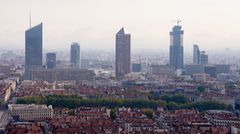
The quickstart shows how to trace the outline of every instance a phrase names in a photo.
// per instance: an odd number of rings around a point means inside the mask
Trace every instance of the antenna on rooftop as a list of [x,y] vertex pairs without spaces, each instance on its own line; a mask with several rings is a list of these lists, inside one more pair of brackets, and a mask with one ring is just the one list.
[[141,58],[139,54],[138,61],[140,65],[141,63]]
[[179,26],[179,25],[182,21],[178,18],[177,20],[173,20],[172,22],[176,22],[178,26]]
[[30,27],[31,29],[31,10],[29,14]]

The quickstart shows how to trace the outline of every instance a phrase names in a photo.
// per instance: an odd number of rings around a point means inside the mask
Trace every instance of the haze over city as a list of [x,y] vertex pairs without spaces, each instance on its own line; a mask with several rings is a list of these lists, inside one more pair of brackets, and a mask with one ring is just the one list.
[[0,9],[1,24],[0,27],[0,45],[1,49],[24,49],[24,31],[29,28],[29,15],[31,11],[32,23],[33,26],[43,22],[44,27],[43,32],[44,37],[43,42],[44,49],[49,49],[62,50],[69,49],[69,44],[73,41],[78,41],[83,49],[102,49],[113,50],[115,46],[115,34],[121,27],[125,27],[132,35],[132,49],[158,49],[166,51],[169,49],[169,31],[176,22],[171,21],[179,18],[182,20],[181,24],[184,30],[184,46],[186,51],[191,51],[194,43],[199,44],[203,50],[208,50],[223,49],[228,48],[235,50],[240,49],[239,44],[240,30],[239,26],[240,22],[239,6],[240,2],[237,0],[169,0],[165,1],[161,0],[70,0],[50,0],[40,0],[36,1],[28,0],[1,0]]
[[0,134],[134,134],[240,134],[240,16],[239,0],[108,0],[0,0]]

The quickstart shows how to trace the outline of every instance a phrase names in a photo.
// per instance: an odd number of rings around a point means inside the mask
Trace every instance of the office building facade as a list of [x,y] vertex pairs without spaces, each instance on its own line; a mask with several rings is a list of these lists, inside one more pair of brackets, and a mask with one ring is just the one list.
[[75,42],[74,41],[71,45],[70,52],[70,59],[71,65],[75,68],[80,68],[80,64],[81,66],[80,61],[80,47],[79,43]]
[[28,79],[29,79],[29,70],[32,68],[42,68],[42,45],[43,41],[42,40],[42,23],[25,31],[25,77],[23,78]]
[[56,68],[56,53],[47,53],[46,56],[46,65],[47,69],[51,69]]
[[141,70],[141,64],[137,63],[133,63],[132,66],[132,72],[141,72],[142,68]]
[[199,46],[195,44],[193,46],[193,64],[200,64],[200,53]]
[[95,75],[94,71],[93,70],[83,69],[34,69],[30,70],[30,80],[37,81],[47,81],[53,83],[51,82],[60,81],[75,81],[77,82],[83,80],[93,80]]
[[204,65],[208,64],[208,56],[206,52],[205,51],[201,51],[200,54],[200,64]]
[[229,64],[217,64],[213,65],[216,67],[217,74],[223,73],[227,74],[231,72],[231,68]]
[[217,74],[217,71],[215,66],[207,65],[209,66],[205,66],[204,69],[204,73],[208,74],[212,77],[215,78]]
[[184,59],[184,54],[183,41],[183,37],[184,31],[183,31],[181,26],[179,25],[175,25],[172,29],[172,31],[170,31],[170,65],[176,70],[181,69],[181,70],[183,69]]
[[191,75],[200,73],[204,73],[204,65],[198,64],[188,64],[190,65],[185,65],[185,74],[187,75]]
[[130,73],[131,71],[131,34],[127,32],[124,28],[121,28],[119,32],[116,35],[116,54],[115,65],[116,77],[117,79],[121,78],[126,74]]

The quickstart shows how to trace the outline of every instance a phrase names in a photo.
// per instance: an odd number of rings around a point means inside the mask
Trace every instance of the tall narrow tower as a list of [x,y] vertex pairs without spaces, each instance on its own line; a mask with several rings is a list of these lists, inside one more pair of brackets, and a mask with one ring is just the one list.
[[198,45],[194,44],[193,47],[193,63],[196,64],[200,64],[200,50]]
[[46,54],[46,63],[47,69],[51,69],[56,68],[56,53],[50,52]]
[[205,51],[201,51],[200,54],[200,64],[206,65],[207,63],[208,65],[208,55]]
[[42,68],[42,23],[25,31],[25,75],[24,79],[29,79],[29,73],[30,69],[35,68]]
[[79,43],[75,42],[74,41],[71,45],[70,52],[70,59],[71,65],[75,68],[80,68],[80,47]]
[[122,78],[125,74],[127,74],[131,72],[131,34],[127,32],[124,28],[121,28],[119,32],[117,32],[116,37],[116,57],[115,64],[116,78],[118,79]]
[[184,59],[184,55],[183,42],[183,38],[184,30],[183,32],[181,25],[180,27],[179,22],[178,20],[178,24],[174,26],[170,32],[170,65],[176,69],[176,70],[179,69],[183,69]]

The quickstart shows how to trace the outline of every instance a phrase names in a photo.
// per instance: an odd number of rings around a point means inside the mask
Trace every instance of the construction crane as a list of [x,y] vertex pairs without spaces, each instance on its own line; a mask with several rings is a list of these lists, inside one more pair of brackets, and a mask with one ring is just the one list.
[[178,26],[182,21],[179,19],[171,21],[174,22],[176,22]]

